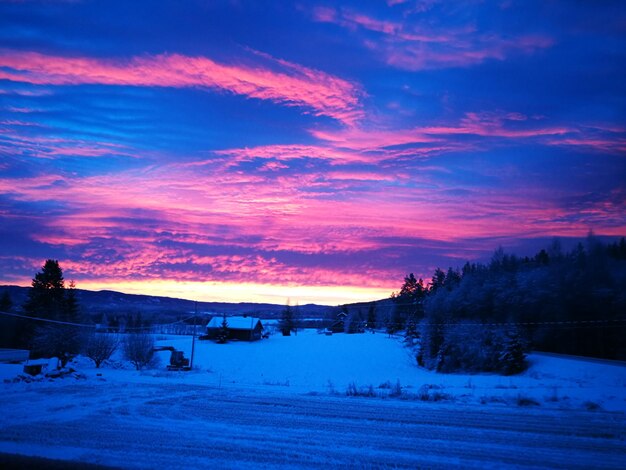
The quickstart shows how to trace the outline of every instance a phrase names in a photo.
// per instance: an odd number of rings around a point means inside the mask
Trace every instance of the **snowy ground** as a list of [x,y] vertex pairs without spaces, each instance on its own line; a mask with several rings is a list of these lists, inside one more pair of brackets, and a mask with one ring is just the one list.
[[[626,411],[626,365],[534,354],[529,357],[530,367],[524,374],[508,377],[492,374],[441,374],[416,367],[415,360],[407,348],[402,347],[402,342],[385,334],[335,335],[329,336],[319,335],[312,329],[290,337],[274,336],[259,342],[235,342],[224,345],[207,342],[196,342],[194,364],[200,371],[201,382],[215,385],[234,384],[256,388],[264,386],[288,387],[297,392],[328,392],[331,387],[342,394],[351,382],[359,388],[371,386],[378,390],[382,383],[394,385],[399,381],[406,393],[417,392],[426,385],[461,402],[495,402],[523,397],[532,398],[544,406],[570,408],[582,407],[594,403],[607,410]],[[172,346],[184,351],[188,358],[191,353],[191,338],[174,336],[157,343]],[[168,363],[168,353],[161,353],[162,363]],[[197,376],[188,378],[196,383]]]
[[[338,466],[363,467],[478,467],[499,466],[582,468],[622,468],[626,459],[626,391],[626,366],[537,355],[531,356],[531,367],[525,374],[509,378],[492,375],[441,375],[416,368],[400,342],[381,334],[323,336],[309,331],[290,338],[277,336],[255,343],[196,343],[195,371],[183,373],[163,371],[169,355],[161,352],[161,368],[140,372],[120,367],[119,361],[98,371],[85,359],[76,363],[87,379],[68,378],[32,383],[0,383],[0,451],[133,468],[238,468],[281,465],[303,467]],[[352,381],[364,389],[371,384],[378,397],[346,397],[345,390]],[[158,343],[191,352],[191,338],[181,337],[161,338]],[[0,378],[10,378],[19,373],[20,366],[0,365]],[[401,382],[403,396],[380,398],[390,393],[386,384]],[[431,401],[420,401],[420,391],[426,388]]]

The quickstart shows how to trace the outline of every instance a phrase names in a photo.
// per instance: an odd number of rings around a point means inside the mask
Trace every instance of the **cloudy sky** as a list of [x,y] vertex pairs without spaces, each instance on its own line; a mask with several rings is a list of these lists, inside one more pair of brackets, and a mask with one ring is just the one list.
[[409,271],[428,278],[436,267],[460,266],[467,260],[485,260],[496,247],[528,255],[555,236],[567,241],[583,237],[591,229],[600,236],[626,236],[626,6],[622,1],[520,0],[481,1],[393,0],[340,2],[156,1],[0,1],[0,283],[26,285],[47,258],[59,259],[66,276],[82,288],[104,288],[206,300],[339,303],[387,297]]

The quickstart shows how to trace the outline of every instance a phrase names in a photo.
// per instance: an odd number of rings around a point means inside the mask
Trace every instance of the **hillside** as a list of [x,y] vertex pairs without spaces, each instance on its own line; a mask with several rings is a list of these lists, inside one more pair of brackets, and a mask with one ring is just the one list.
[[[101,291],[93,291],[77,289],[77,297],[83,314],[92,318],[97,319],[104,314],[110,315],[141,314],[143,318],[162,321],[177,319],[182,315],[194,314],[196,306],[194,301],[185,299],[131,294],[105,290]],[[211,313],[233,315],[247,314],[257,316],[263,319],[269,319],[278,318],[285,306],[278,304],[253,303],[197,302],[198,313]],[[0,292],[8,291],[14,305],[14,309],[18,309],[25,302],[29,288],[25,287],[1,285]],[[326,306],[311,304],[299,306],[299,312],[302,317],[311,318],[322,318],[333,308]]]

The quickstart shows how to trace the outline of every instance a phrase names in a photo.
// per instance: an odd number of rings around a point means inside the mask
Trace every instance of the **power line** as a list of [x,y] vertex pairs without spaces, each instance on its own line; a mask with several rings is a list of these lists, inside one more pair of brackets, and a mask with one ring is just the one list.
[[[622,327],[626,326],[626,318],[624,319],[607,319],[556,321],[512,322],[467,322],[419,323],[423,326],[445,326],[478,327],[495,327],[518,326],[557,326],[565,328],[584,327]],[[97,328],[97,325],[71,322],[67,322],[39,317],[34,317],[18,314],[6,312],[0,312],[0,315],[8,316],[43,322],[72,326],[88,328]],[[174,325],[184,322],[197,316],[194,314],[180,320],[169,323],[150,325],[146,327],[134,327],[126,328],[125,331],[136,330],[142,330]],[[624,325],[614,325],[614,323],[624,323]]]
[[[24,315],[7,312],[0,312],[0,315],[8,316],[30,320],[49,323],[71,326],[86,328],[96,328],[99,327],[95,324],[88,324],[72,322],[69,322],[39,317],[35,317]],[[146,327],[133,327],[125,328],[125,331],[138,330],[143,330],[151,328],[155,328],[174,325],[180,323],[184,322],[194,317],[196,315],[192,315],[186,318],[170,323],[150,325]]]
[[[615,326],[620,327],[626,325],[626,319],[603,319],[599,320],[582,320],[560,321],[525,322],[493,322],[485,323],[471,322],[427,323],[421,323],[421,325],[430,326],[484,326],[547,326],[574,327],[590,327],[594,326],[605,327],[611,327]],[[625,323],[624,325],[610,325],[610,323],[618,323],[620,322]],[[580,325],[587,325],[585,326],[578,326]]]

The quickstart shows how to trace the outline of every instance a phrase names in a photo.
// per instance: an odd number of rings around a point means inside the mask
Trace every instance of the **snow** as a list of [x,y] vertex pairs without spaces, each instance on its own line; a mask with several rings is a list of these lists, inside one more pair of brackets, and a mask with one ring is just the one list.
[[[415,394],[425,386],[448,396],[448,400],[468,404],[485,404],[512,403],[519,397],[530,398],[547,408],[581,408],[592,402],[607,411],[626,412],[626,364],[614,361],[606,361],[535,353],[528,356],[530,367],[522,374],[511,376],[492,374],[442,374],[417,367],[409,349],[404,347],[400,339],[381,333],[323,335],[313,330],[300,330],[298,334],[287,337],[276,334],[259,341],[231,341],[225,344],[195,340],[193,371],[173,373],[165,370],[170,358],[170,351],[156,352],[157,361],[153,368],[138,372],[117,352],[109,366],[105,363],[101,369],[96,369],[91,360],[80,356],[71,366],[89,377],[131,383],[160,381],[219,387],[236,387],[240,389],[280,389],[289,393],[344,393],[352,383],[358,388],[372,386],[379,394],[398,383],[407,394]],[[192,336],[156,335],[156,345],[173,347],[184,352],[185,357],[191,358]],[[11,379],[22,371],[22,365],[0,364],[0,379]]]
[[[588,402],[596,403],[606,410],[626,411],[626,365],[616,362],[560,357],[536,353],[529,356],[530,367],[524,373],[510,377],[493,374],[442,374],[417,367],[409,350],[403,346],[401,340],[381,333],[322,335],[313,330],[305,330],[288,337],[278,335],[256,342],[230,342],[226,344],[217,344],[211,341],[196,341],[194,367],[201,372],[185,379],[190,382],[217,385],[232,384],[255,388],[265,386],[289,387],[295,392],[328,392],[331,387],[343,393],[349,384],[354,383],[359,387],[373,386],[377,388],[386,383],[394,385],[398,382],[408,391],[416,391],[427,383],[463,402],[473,403],[508,401],[521,396],[531,398],[547,407],[578,407]],[[191,353],[191,337],[163,336],[158,345],[170,345],[185,352],[187,358]],[[161,364],[169,362],[169,353],[161,353]]]
[[[227,324],[230,329],[234,329],[245,330],[254,329],[255,325],[261,320],[259,318],[239,316],[231,316],[226,318]],[[220,328],[222,324],[223,320],[223,316],[214,316],[207,325],[206,328]]]
[[[278,335],[256,342],[231,341],[225,344],[196,340],[193,371],[168,373],[169,351],[157,353],[161,363],[152,369],[137,372],[119,356],[98,370],[89,359],[80,357],[70,365],[86,376],[27,383],[0,382],[0,451],[135,468],[245,468],[274,466],[441,467],[562,466],[570,468],[618,468],[623,464],[626,402],[626,368],[623,364],[532,353],[529,370],[512,378],[488,374],[438,374],[417,367],[408,349],[397,339],[381,333],[323,335],[311,330],[288,337]],[[158,346],[173,346],[191,356],[192,337],[156,335]],[[345,390],[353,382],[360,388],[372,385],[378,397],[346,397]],[[441,401],[427,403],[415,398],[424,387],[441,393]],[[20,373],[20,366],[4,364],[0,366],[0,377],[9,379]],[[400,382],[403,397],[389,397],[389,388]],[[516,403],[520,397],[536,400],[536,406],[522,407]],[[589,401],[601,407],[589,412]]]

